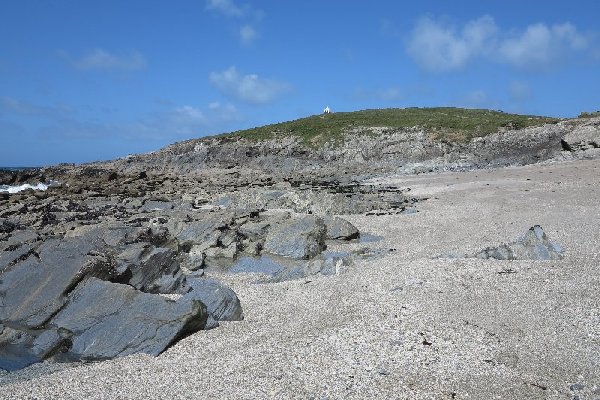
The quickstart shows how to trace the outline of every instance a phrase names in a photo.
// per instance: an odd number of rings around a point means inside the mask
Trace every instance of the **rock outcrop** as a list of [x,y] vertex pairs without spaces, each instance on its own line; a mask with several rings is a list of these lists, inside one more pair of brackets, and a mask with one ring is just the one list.
[[505,260],[550,260],[562,258],[562,248],[558,245],[551,242],[540,225],[535,225],[528,230],[525,235],[513,242],[493,247],[486,248],[474,255],[475,258]]
[[208,314],[203,303],[193,299],[183,298],[176,302],[154,295],[141,292],[126,285],[107,282],[94,278],[90,278],[78,286],[73,292],[68,303],[52,320],[50,325],[71,332],[71,346],[66,354],[67,358],[86,360],[102,360],[141,352],[157,356],[170,344],[179,337],[204,328]]

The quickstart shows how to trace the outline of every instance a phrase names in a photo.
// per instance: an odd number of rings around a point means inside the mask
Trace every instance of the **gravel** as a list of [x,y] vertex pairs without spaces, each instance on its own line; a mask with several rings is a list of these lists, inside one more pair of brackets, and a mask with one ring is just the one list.
[[[225,282],[238,294],[244,309],[244,322],[221,322],[221,327],[187,336],[158,357],[138,355],[96,363],[40,364],[12,373],[0,373],[0,398],[86,399],[191,398],[359,399],[366,398],[454,399],[473,398],[572,398],[574,389],[580,398],[590,398],[600,387],[600,209],[599,160],[589,160],[482,171],[383,177],[374,182],[410,187],[413,195],[431,197],[417,206],[420,212],[408,215],[344,216],[361,231],[384,238],[368,245],[385,250],[382,257],[360,259],[340,275],[258,285],[250,274],[224,275]],[[564,259],[548,261],[512,261],[434,258],[450,250],[464,255],[514,239],[536,223],[543,226],[550,239],[565,248]],[[352,252],[366,244],[357,242],[336,246]]]

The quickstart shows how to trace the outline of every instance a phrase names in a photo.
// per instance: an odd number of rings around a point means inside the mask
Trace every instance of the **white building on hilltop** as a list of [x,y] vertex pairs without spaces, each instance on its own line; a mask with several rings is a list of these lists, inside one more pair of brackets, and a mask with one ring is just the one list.
[[323,111],[324,114],[330,114],[331,112],[331,110],[328,105]]

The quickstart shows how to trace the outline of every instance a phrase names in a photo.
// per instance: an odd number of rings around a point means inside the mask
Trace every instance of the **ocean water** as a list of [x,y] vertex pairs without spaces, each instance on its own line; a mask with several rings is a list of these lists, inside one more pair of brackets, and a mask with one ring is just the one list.
[[20,192],[29,189],[44,191],[48,189],[49,185],[43,183],[39,183],[34,185],[30,184],[25,184],[12,186],[8,185],[0,185],[0,193],[7,193],[12,194]]
[[[59,182],[50,182],[48,183],[37,183],[33,184],[27,183],[19,185],[12,185],[0,184],[0,193],[7,193],[12,194],[20,192],[29,189],[43,191],[47,190],[49,186],[57,185]],[[4,171],[13,172],[23,171],[33,169],[37,167],[0,167],[0,172]]]

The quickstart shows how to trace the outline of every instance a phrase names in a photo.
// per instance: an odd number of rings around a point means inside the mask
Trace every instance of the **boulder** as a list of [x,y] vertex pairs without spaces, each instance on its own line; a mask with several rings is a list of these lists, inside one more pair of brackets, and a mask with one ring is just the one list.
[[239,299],[234,291],[222,283],[214,279],[205,278],[199,279],[188,279],[187,284],[191,289],[188,293],[184,295],[183,299],[195,299],[200,301],[205,304],[208,313],[217,321],[238,321],[243,319],[243,311]]
[[342,218],[336,217],[327,216],[323,218],[326,228],[326,239],[345,240],[350,240],[358,238],[360,234],[358,229],[353,225],[349,222]]
[[37,328],[43,325],[65,304],[68,293],[81,281],[86,277],[93,276],[108,280],[118,279],[119,274],[114,267],[113,261],[104,253],[98,239],[95,241],[88,237],[48,239],[26,257],[4,270],[0,276],[0,322],[5,321],[15,325],[30,328]]
[[107,282],[96,278],[90,278],[78,285],[71,295],[67,304],[50,322],[51,326],[72,331],[71,346],[67,355],[70,359],[91,360],[100,360],[124,356],[136,353],[144,353],[156,356],[166,349],[169,345],[186,334],[205,328],[207,317],[206,307],[198,299],[182,298],[176,302],[157,295],[140,292],[127,285]]
[[322,218],[317,217],[310,215],[282,222],[271,228],[267,235],[264,245],[264,251],[272,254],[299,259],[308,259],[322,252],[325,248],[326,228]]
[[474,255],[475,258],[487,259],[510,260],[552,260],[562,258],[562,250],[560,246],[551,242],[540,225],[535,225],[528,230],[525,235],[513,242],[495,247],[489,247]]

